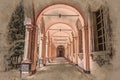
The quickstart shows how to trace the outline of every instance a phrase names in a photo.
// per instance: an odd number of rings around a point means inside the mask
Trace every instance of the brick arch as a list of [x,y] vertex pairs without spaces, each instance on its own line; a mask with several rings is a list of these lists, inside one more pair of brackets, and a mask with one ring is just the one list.
[[[51,4],[48,6],[42,8],[38,13],[35,18],[35,21],[37,23],[37,21],[43,10],[51,6],[53,6],[58,4],[61,4],[72,7],[72,8],[76,9],[76,11],[78,11],[79,13],[82,17],[84,21],[84,26],[81,27],[84,27],[84,40],[85,40],[85,44],[84,45],[85,45],[84,52],[85,53],[85,59],[87,59],[85,60],[85,64],[87,64],[85,65],[85,70],[88,73],[90,72],[90,63],[89,63],[89,40],[88,39],[89,38],[89,35],[88,34],[89,34],[89,31],[88,31],[88,20],[87,17],[84,15],[82,10],[80,10],[80,8],[76,7],[73,5],[72,4],[66,4],[66,3],[54,3],[54,4]],[[77,60],[76,60],[77,61]],[[76,63],[77,63],[77,62]]]
[[71,25],[66,23],[61,22],[58,22],[54,23],[48,26],[48,27],[45,31],[46,34],[48,30],[48,29],[52,27],[53,25],[58,24],[64,24],[68,26],[72,29],[73,34],[74,32],[74,37],[76,35],[77,36],[79,34],[75,33],[78,31],[75,31]]
[[42,12],[46,9],[52,6],[57,5],[65,5],[75,9],[75,10],[79,12],[79,13],[82,17],[84,21],[84,26],[82,27],[87,26],[88,26],[88,18],[85,14],[83,10],[79,7],[74,5],[74,4],[65,3],[61,2],[57,2],[53,3],[50,3],[45,6],[38,11],[37,12],[35,17],[35,21],[37,25],[37,21]]
[[[70,38],[71,36],[69,33],[65,32],[60,32],[68,35],[69,35]],[[58,33],[59,32],[56,32],[52,34],[52,36]]]

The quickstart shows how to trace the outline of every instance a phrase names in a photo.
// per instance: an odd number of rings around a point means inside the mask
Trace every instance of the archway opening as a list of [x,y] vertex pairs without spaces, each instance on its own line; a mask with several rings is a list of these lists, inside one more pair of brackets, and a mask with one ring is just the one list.
[[64,57],[65,51],[65,49],[63,45],[59,45],[57,48],[57,57]]
[[[43,50],[38,52],[40,52],[39,55],[40,58],[43,58],[43,64],[46,64],[46,60],[47,58],[50,59],[53,57],[64,57],[68,59],[68,60],[73,62],[73,63],[78,65],[80,61],[79,60],[79,56],[77,55],[81,54],[79,52],[79,30],[81,30],[83,34],[83,36],[81,36],[83,40],[83,43],[80,45],[83,45],[83,52],[81,53],[85,54],[83,56],[84,61],[83,64],[84,64],[83,68],[87,71],[89,72],[90,68],[89,59],[89,44],[88,27],[86,23],[86,22],[83,17],[79,12],[79,11],[74,8],[74,7],[67,5],[62,4],[58,4],[56,5],[52,5],[46,8],[41,12],[37,18],[36,25],[37,23],[39,30],[38,34],[39,41],[37,42],[41,42],[37,45],[41,45],[40,49],[38,50]],[[64,48],[59,47],[59,45],[64,45]],[[43,44],[40,44],[41,43]]]

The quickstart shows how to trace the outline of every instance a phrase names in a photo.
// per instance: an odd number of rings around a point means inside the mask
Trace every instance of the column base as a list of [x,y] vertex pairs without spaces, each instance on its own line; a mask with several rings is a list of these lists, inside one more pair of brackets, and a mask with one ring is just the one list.
[[48,62],[51,63],[51,61],[52,60],[48,59]]
[[45,66],[46,66],[46,64],[42,64]]
[[78,66],[78,64],[75,64],[75,66]]
[[23,60],[21,64],[20,73],[22,79],[24,79],[28,76],[31,75],[31,61],[29,60]]
[[36,69],[31,71],[31,75],[36,73]]
[[46,64],[48,64],[49,63],[49,59],[47,57],[46,59]]
[[90,74],[92,72],[85,70],[83,71],[87,74]]
[[40,68],[44,66],[43,64],[40,64]]

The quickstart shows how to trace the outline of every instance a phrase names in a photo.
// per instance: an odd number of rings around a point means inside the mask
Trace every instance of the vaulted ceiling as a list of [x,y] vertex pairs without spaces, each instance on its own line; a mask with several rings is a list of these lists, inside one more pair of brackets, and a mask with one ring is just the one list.
[[76,24],[79,19],[80,24],[79,28],[80,27],[84,26],[84,20],[82,16],[77,10],[70,6],[62,4],[56,4],[58,5],[54,5],[49,7],[44,10],[43,11],[38,17],[37,22],[38,25],[41,25],[42,28],[44,26],[40,24],[43,24],[44,23],[45,30],[46,34],[47,37],[48,35],[47,36],[48,32],[50,36],[56,45],[65,45],[69,43],[73,40],[72,38],[78,35],[78,29],[76,25]]
[[[45,29],[45,31],[47,38],[48,36],[48,32],[50,36],[48,37],[51,37],[54,42],[56,46],[63,44],[61,45],[65,45],[69,43],[74,39],[72,38],[78,36],[78,28],[80,28],[84,27],[87,21],[86,13],[82,11],[79,11],[82,9],[75,7],[76,5],[81,4],[82,7],[83,9],[83,6],[85,10],[86,10],[85,6],[87,4],[87,8],[88,10],[88,6],[92,6],[90,4],[96,3],[96,1],[88,1],[88,3],[84,1],[84,5],[80,3],[82,2],[80,1],[73,6],[71,5],[72,6],[65,4],[57,4],[59,3],[50,6],[46,6],[48,7],[42,9],[37,17],[37,25],[40,25],[42,28],[44,25]],[[75,2],[71,3],[68,1],[68,2],[65,0],[65,3],[75,4],[74,3]],[[40,5],[35,5],[36,10],[37,12],[37,7]],[[75,1],[77,2],[77,0]],[[80,8],[80,5],[79,6]]]

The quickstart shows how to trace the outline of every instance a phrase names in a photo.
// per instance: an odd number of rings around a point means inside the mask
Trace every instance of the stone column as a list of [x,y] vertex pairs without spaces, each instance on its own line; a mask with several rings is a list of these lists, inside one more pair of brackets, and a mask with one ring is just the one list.
[[67,59],[69,59],[69,55],[68,44],[67,45],[67,50],[66,48],[67,52]]
[[26,28],[25,32],[26,30],[25,35],[25,41],[24,50],[24,54],[23,61],[27,61],[30,60],[30,51],[31,45],[30,47],[31,43],[31,39],[32,29],[33,31],[31,21],[32,20],[28,19],[24,22]]
[[32,28],[33,25],[31,23],[31,19],[29,19],[27,18],[24,23],[26,28],[25,36],[25,40],[24,51],[24,55],[21,67],[21,73],[22,73],[21,77],[23,78],[29,75],[30,74],[31,60],[30,53],[31,55],[31,39],[33,27]]
[[42,58],[43,60],[42,55],[42,46],[43,42],[42,39],[43,35],[40,31],[39,34],[39,66],[42,66]]
[[46,37],[44,33],[43,39],[42,50],[43,63],[44,67],[46,64]]
[[[37,62],[36,64],[37,60],[37,51],[38,43],[37,45],[38,40],[37,42],[38,38],[38,28],[35,24],[33,27],[34,27],[33,32],[32,36],[33,34],[32,43],[33,45],[32,46],[33,52],[31,56],[32,58],[32,69],[31,67],[32,73],[33,73],[37,72],[36,71]],[[33,40],[34,38],[34,42]],[[33,56],[32,57],[32,55],[33,55]]]
[[49,63],[51,60],[50,61],[51,57],[51,40],[49,39],[48,43],[49,41],[48,46],[48,53]]
[[69,52],[70,56],[70,62],[71,60],[71,42],[69,45],[69,49],[70,53]]
[[85,40],[84,45],[84,55],[85,61],[85,65],[84,68],[85,66],[85,71],[86,73],[90,73],[90,60],[89,47],[89,40],[88,27],[84,27],[84,37],[83,35],[84,39],[84,42]]
[[71,40],[71,60],[73,63],[73,42]]
[[53,43],[51,43],[51,58],[53,58]]
[[69,61],[69,47],[67,42],[67,58]]
[[40,34],[39,41],[39,59],[43,58],[42,57],[42,34]]
[[70,57],[71,59],[71,55],[70,44],[68,44],[68,48],[69,54],[68,52],[69,56],[69,60],[71,60]]
[[78,52],[79,54],[78,47],[78,37],[75,37],[75,45],[76,49],[75,49],[76,51],[75,56],[75,60],[77,66],[78,64]]
[[76,46],[75,37],[73,37],[73,63],[77,62],[75,60],[75,59],[76,55],[75,57],[76,53]]
[[25,39],[24,52],[24,56],[23,60],[25,61],[28,60],[28,55],[27,57],[28,53],[28,49],[29,37],[29,31],[27,27],[29,26],[26,26]]
[[49,50],[48,45],[48,38],[46,41],[46,60],[48,63],[48,48]]
[[67,57],[67,48],[65,46],[65,54],[64,55],[66,59]]

